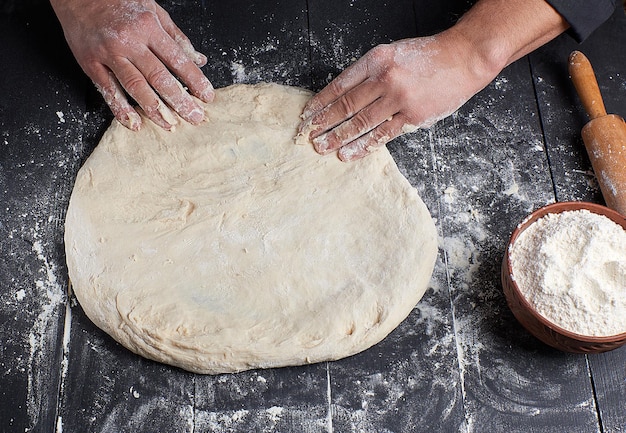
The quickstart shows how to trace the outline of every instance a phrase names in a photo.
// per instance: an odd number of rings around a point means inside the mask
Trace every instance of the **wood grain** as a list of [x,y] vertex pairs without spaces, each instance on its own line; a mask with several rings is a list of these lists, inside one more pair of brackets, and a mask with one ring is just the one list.
[[[73,297],[68,295],[62,238],[64,214],[77,170],[95,146],[113,117],[73,60],[49,6],[42,0],[39,8],[7,2],[0,4],[0,59],[0,96],[0,414],[0,432],[318,432],[419,432],[424,431],[623,432],[626,425],[626,349],[590,356],[564,354],[546,347],[523,330],[506,306],[499,282],[499,265],[509,233],[531,210],[550,201],[580,199],[601,201],[579,133],[586,119],[567,75],[567,56],[575,46],[593,61],[608,112],[626,114],[624,35],[626,20],[620,12],[578,47],[566,34],[505,70],[493,82],[455,114],[434,126],[396,139],[388,146],[404,175],[417,188],[437,222],[440,238],[440,253],[429,291],[409,316],[390,336],[368,351],[340,361],[291,368],[251,371],[233,375],[199,376],[140,358],[121,347],[88,320]],[[317,90],[372,46],[405,37],[431,34],[452,24],[468,8],[468,2],[413,1],[324,1],[232,2],[169,0],[162,4],[210,62],[203,70],[217,87],[236,82],[273,81]]]

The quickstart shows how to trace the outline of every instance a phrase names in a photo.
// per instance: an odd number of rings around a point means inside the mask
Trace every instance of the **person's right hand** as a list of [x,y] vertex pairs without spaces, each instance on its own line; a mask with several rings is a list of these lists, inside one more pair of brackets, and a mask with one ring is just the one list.
[[[166,11],[152,0],[118,0],[104,1],[82,0],[50,0],[62,26],[69,45],[79,64],[95,84],[116,117],[122,124],[135,131],[141,128],[141,118],[128,101],[125,92],[132,97],[154,123],[168,130],[178,121],[170,108],[193,125],[204,120],[204,111],[189,93],[206,102],[210,102],[214,96],[213,86],[200,69],[207,61],[206,57],[195,50],[190,41],[174,23]],[[189,88],[188,93],[176,76]]]

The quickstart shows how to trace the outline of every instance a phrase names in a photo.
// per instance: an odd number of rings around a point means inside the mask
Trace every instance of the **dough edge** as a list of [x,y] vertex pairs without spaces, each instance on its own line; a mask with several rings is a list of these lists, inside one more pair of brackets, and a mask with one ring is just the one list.
[[[271,348],[262,356],[254,355],[248,357],[235,353],[229,353],[227,347],[221,358],[213,351],[194,350],[179,341],[169,338],[163,338],[158,333],[148,332],[120,310],[118,294],[114,299],[100,299],[93,305],[90,299],[95,289],[87,288],[90,277],[80,276],[81,259],[70,247],[76,240],[76,226],[81,220],[81,210],[70,204],[65,236],[69,270],[77,298],[90,319],[128,349],[150,359],[180,367],[193,372],[205,374],[229,373],[256,368],[265,368],[307,364],[338,359],[353,355],[378,343],[402,322],[421,298],[427,288],[434,267],[437,251],[436,229],[428,211],[415,190],[401,174],[385,147],[365,159],[382,158],[385,162],[386,174],[402,184],[402,195],[406,205],[411,207],[421,227],[415,248],[423,253],[417,258],[411,257],[419,269],[407,284],[413,288],[404,293],[400,305],[391,306],[394,310],[392,315],[385,307],[385,314],[360,336],[360,341],[351,341],[347,334],[345,342],[320,343],[304,351],[300,350],[289,355],[273,356]],[[232,90],[253,88],[262,93],[268,89],[276,89],[277,84],[263,84],[254,85],[235,85],[216,90],[218,95]],[[104,135],[102,142],[130,134],[119,124],[114,122]],[[310,92],[301,89],[279,86],[287,93],[300,99],[300,106],[309,98]],[[146,128],[152,136],[165,134],[154,125]],[[96,150],[84,166],[89,167],[99,158]],[[82,177],[88,182],[90,176],[78,174],[77,184]],[[211,117],[212,106],[206,105],[207,114]],[[190,128],[183,123],[181,129]]]

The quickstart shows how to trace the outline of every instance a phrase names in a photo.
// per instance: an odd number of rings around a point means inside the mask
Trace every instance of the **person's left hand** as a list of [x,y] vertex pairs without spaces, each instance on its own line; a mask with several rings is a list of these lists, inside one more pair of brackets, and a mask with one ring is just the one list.
[[493,77],[471,61],[470,53],[463,52],[463,41],[455,40],[454,34],[445,32],[436,36],[403,40],[390,44],[377,46],[344,71],[327,86],[309,101],[304,110],[299,133],[309,137],[318,153],[326,154],[338,150],[339,159],[346,161],[358,159],[404,133],[429,126],[454,112],[478,91],[488,84]]

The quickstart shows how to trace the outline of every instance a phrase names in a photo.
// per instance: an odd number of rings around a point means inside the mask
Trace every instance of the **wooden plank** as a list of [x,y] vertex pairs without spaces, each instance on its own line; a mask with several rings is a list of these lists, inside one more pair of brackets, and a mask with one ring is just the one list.
[[[592,169],[579,133],[588,120],[568,76],[567,67],[567,58],[572,49],[580,50],[589,57],[594,67],[608,112],[626,116],[626,99],[623,92],[626,87],[626,52],[624,48],[626,25],[626,18],[623,11],[618,10],[607,23],[598,29],[582,44],[576,44],[571,38],[560,38],[531,55],[534,79],[555,186],[559,200],[582,200],[603,202],[597,183],[592,175]],[[589,356],[588,359],[602,431],[607,432],[623,431],[626,425],[626,348],[621,348],[610,353]]]
[[344,69],[376,45],[413,36],[417,33],[412,2],[408,0],[396,2],[368,0],[364,1],[339,2],[327,0],[309,2],[309,13],[312,86],[314,90],[319,90]]
[[[93,326],[77,304],[72,309],[72,323],[68,374],[63,383],[62,426],[68,431],[141,432],[164,431],[180,432],[195,431],[269,431],[276,428],[286,431],[324,432],[328,413],[326,370],[324,365],[217,376],[200,376],[148,361],[130,353]],[[208,55],[209,63],[204,69],[216,86],[263,80],[295,84],[308,81],[303,76],[308,70],[307,34],[304,3],[287,2],[275,10],[265,6],[254,8],[247,1],[225,3],[193,2],[163,2],[164,6],[200,51]],[[91,122],[85,128],[85,157],[96,144],[106,110],[96,95],[89,94],[95,104],[90,109]]]
[[0,429],[9,432],[50,432],[56,424],[57,398],[61,375],[67,281],[63,253],[63,216],[73,174],[75,143],[80,142],[80,128],[69,126],[81,120],[81,94],[69,84],[81,79],[50,8],[45,4],[34,10],[23,4],[14,4],[4,9],[0,17],[0,77],[0,181],[0,302]]
[[209,376],[197,376],[196,381],[195,419],[194,423],[196,431],[219,432],[293,432],[314,433],[329,432],[329,403],[327,397],[327,363],[320,363],[314,365],[299,367],[250,371],[231,375]]
[[[397,139],[389,147],[402,172],[418,188],[438,223],[442,249],[430,290],[406,321],[379,345],[357,356],[331,363],[218,376],[198,376],[145,360],[128,352],[91,324],[75,301],[66,320],[62,232],[63,214],[77,168],[92,150],[112,116],[92,87],[84,94],[85,81],[66,50],[58,54],[64,43],[49,9],[20,14],[0,15],[1,54],[13,63],[0,65],[0,128],[0,192],[4,206],[0,210],[0,368],[0,420],[3,431],[185,431],[348,431],[555,431],[600,431],[598,415],[604,431],[620,431],[626,423],[624,349],[588,358],[558,353],[537,342],[517,324],[505,305],[498,282],[499,264],[509,232],[531,209],[555,199],[527,62],[515,63],[456,114],[432,128]],[[460,1],[445,5],[433,0],[428,10],[418,10],[413,2],[315,2],[307,19],[305,2],[255,5],[242,1],[223,3],[206,0],[187,2],[173,0],[162,3],[201,51],[210,55],[205,71],[218,87],[234,82],[275,81],[317,89],[373,45],[416,34],[429,34],[450,24],[468,5]],[[567,189],[572,167],[583,172],[579,147],[572,158],[557,156],[568,152],[568,137],[559,143],[559,123],[568,118],[568,103],[559,99],[565,81],[555,67],[561,40],[531,63],[558,197],[595,197],[584,172],[577,188]],[[621,21],[588,52],[594,64],[609,36],[615,47],[624,39]],[[618,67],[612,70],[606,89],[623,89],[623,78]],[[62,363],[65,330],[67,355]],[[578,131],[572,124],[568,135]]]
[[74,299],[72,310],[71,338],[69,343],[68,368],[63,384],[62,394],[63,398],[59,416],[59,423],[65,431],[131,432],[135,433],[161,431],[180,433],[193,431],[194,407],[193,374],[177,370],[165,365],[149,361],[128,351],[91,323]]
[[423,36],[433,35],[447,29],[457,22],[461,17],[472,5],[476,1],[468,0],[452,0],[443,2],[439,0],[413,0],[415,20],[418,30],[416,35]]
[[208,55],[209,63],[203,70],[216,87],[221,87],[236,83],[251,83],[266,81],[289,85],[310,87],[308,52],[307,12],[305,0],[296,1],[282,0],[275,2],[252,2],[239,0],[226,3],[212,0],[198,2],[202,12],[195,15],[188,14],[184,7],[172,8],[172,15],[188,33],[199,50]]
[[458,431],[464,422],[463,400],[449,307],[442,300],[441,295],[446,292],[431,290],[420,302],[406,320],[381,343],[353,357],[330,364],[330,390],[332,398],[333,430],[343,432],[380,431],[406,432],[419,431]]
[[[285,0],[273,3],[239,0],[234,2],[207,2],[202,33],[202,51],[209,56],[209,64],[205,68],[207,75],[218,88],[234,83],[250,83],[265,81],[297,86],[310,87],[309,41],[306,2]],[[319,432],[326,431],[329,406],[327,395],[326,364],[311,366],[243,372],[235,375],[197,376],[195,383],[195,427],[198,431],[261,432],[278,431]]]
[[585,360],[575,356],[563,355],[544,346],[525,332],[512,316],[505,303],[499,282],[499,268],[508,238],[513,229],[531,210],[554,199],[543,146],[541,129],[531,86],[528,61],[522,60],[505,69],[486,89],[474,98],[456,115],[440,124],[433,132],[435,153],[441,166],[441,186],[444,191],[441,214],[443,238],[461,369],[468,431],[552,431],[556,426],[571,432],[597,431],[597,422]]
[[[462,393],[450,306],[443,262],[437,264],[432,288],[403,323],[383,341],[374,347],[353,357],[330,364],[329,377],[332,400],[332,425],[334,430],[344,432],[373,431],[458,431],[464,422]],[[415,36],[418,31],[411,1],[389,3],[383,1],[339,2],[314,2],[310,6],[312,72],[316,89],[321,87],[353,61],[378,44]],[[419,191],[435,218],[438,217],[437,173],[433,169],[433,156],[428,142],[423,140],[423,135],[417,134],[397,140],[389,146],[401,170]]]
[[626,428],[626,346],[613,351],[601,354],[590,355],[588,356],[593,382],[596,401],[603,433],[616,433],[623,432]]
[[[149,361],[131,353],[94,326],[84,314],[76,299],[72,298],[70,335],[66,360],[68,366],[63,377],[58,426],[65,431],[134,432],[149,432],[160,431],[185,432],[193,430],[193,375],[170,367]],[[80,165],[89,155],[112,120],[112,115],[94,86],[89,86],[83,97],[86,104],[80,142],[81,150],[76,156],[79,163],[72,172],[73,180]],[[195,8],[190,8],[189,16],[196,16]]]

